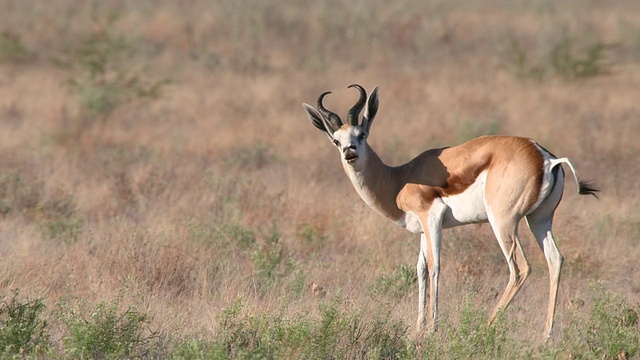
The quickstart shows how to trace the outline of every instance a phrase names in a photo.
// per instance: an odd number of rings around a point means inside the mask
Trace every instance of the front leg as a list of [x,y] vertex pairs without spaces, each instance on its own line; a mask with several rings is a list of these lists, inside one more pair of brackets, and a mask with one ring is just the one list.
[[[425,255],[428,268],[428,273],[431,277],[429,283],[429,294],[430,300],[429,305],[430,327],[432,331],[436,331],[438,327],[438,289],[440,262],[440,255],[442,231],[442,222],[444,213],[446,209],[446,205],[440,201],[436,200],[425,215],[420,217],[424,232],[421,238],[421,255]],[[419,277],[420,304],[419,302],[419,320],[426,321],[423,310],[426,303],[424,299],[425,291],[422,287],[426,281],[426,275],[423,270],[425,280],[421,282]]]
[[420,249],[418,258],[417,269],[419,296],[417,328],[418,332],[422,331],[427,326],[427,318],[425,312],[427,295],[426,297],[428,273],[427,261],[429,244],[426,236],[423,232],[420,237]]

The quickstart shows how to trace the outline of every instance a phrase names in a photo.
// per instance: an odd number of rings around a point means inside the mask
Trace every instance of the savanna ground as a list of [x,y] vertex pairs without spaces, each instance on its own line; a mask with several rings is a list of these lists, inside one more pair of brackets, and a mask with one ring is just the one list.
[[[44,2],[0,0],[0,292],[2,296],[0,342],[2,357],[105,358],[638,358],[640,283],[640,165],[640,7],[637,1],[381,1],[54,1]],[[506,263],[487,224],[444,231],[440,301],[441,331],[431,335],[415,334],[417,238],[370,211],[353,190],[330,143],[306,119],[300,103],[313,103],[322,91],[333,90],[326,105],[343,115],[358,97],[347,85],[356,82],[369,89],[379,84],[382,104],[369,141],[388,165],[400,164],[427,148],[456,144],[485,133],[530,136],[559,156],[569,156],[581,177],[594,180],[602,190],[599,199],[577,195],[575,183],[567,181],[564,199],[556,213],[554,231],[565,259],[554,335],[547,344],[541,342],[548,292],[547,264],[524,223],[519,231],[533,270],[530,279],[494,327],[484,324],[508,278]]]

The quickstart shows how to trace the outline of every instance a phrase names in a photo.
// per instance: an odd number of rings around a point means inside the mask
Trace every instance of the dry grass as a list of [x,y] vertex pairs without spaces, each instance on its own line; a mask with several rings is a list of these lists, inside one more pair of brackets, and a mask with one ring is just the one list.
[[[169,2],[124,1],[115,3],[62,1],[33,5],[0,0],[0,30],[16,35],[30,56],[4,57],[0,69],[0,294],[18,287],[24,297],[43,298],[51,311],[57,303],[79,298],[90,304],[114,298],[127,288],[127,300],[151,315],[150,327],[175,338],[212,336],[217,330],[216,316],[241,296],[246,313],[298,313],[323,301],[311,284],[320,284],[328,297],[340,296],[346,304],[391,307],[394,317],[413,325],[416,289],[394,302],[372,297],[371,285],[402,263],[414,267],[418,240],[368,210],[350,186],[329,143],[305,119],[300,103],[313,102],[321,91],[333,90],[328,106],[343,113],[355,99],[346,86],[354,82],[381,87],[381,106],[370,142],[386,162],[397,165],[426,148],[456,143],[487,132],[530,136],[558,155],[570,157],[583,178],[592,178],[603,189],[600,201],[578,196],[571,182],[556,216],[555,231],[566,262],[559,298],[558,329],[564,327],[567,306],[587,297],[588,281],[598,280],[633,303],[640,301],[640,188],[637,181],[640,126],[640,10],[633,1],[542,3],[496,1],[484,4],[403,1],[397,5],[380,1],[281,3],[208,2],[195,0],[187,7]],[[51,62],[89,33],[106,28],[133,43],[137,51],[125,64],[142,77],[154,80],[171,79],[158,99],[135,98],[77,130],[84,113],[68,81],[79,73]],[[507,268],[487,225],[446,231],[443,245],[442,312],[445,321],[454,321],[464,292],[477,292],[475,301],[489,310],[507,280]],[[541,56],[564,30],[583,42],[600,41],[616,45],[605,53],[609,74],[569,80],[553,76],[540,80],[519,78],[509,71],[508,43],[515,36],[533,56]],[[524,243],[534,272],[506,315],[530,324],[517,335],[532,340],[542,332],[548,284],[543,256],[526,233]],[[117,12],[112,24],[104,19]]]

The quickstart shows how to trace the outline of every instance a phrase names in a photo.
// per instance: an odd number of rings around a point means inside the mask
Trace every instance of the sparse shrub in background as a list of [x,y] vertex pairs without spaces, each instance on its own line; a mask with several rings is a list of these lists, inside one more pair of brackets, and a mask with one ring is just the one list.
[[23,44],[20,36],[10,31],[3,31],[0,35],[0,62],[21,63],[29,60],[33,58],[33,54],[28,51]]
[[374,294],[388,296],[394,298],[403,297],[412,291],[415,287],[417,283],[417,273],[415,267],[408,266],[407,264],[401,264],[396,266],[393,272],[387,275],[386,270],[373,284],[371,289]]
[[286,252],[281,243],[281,235],[276,228],[273,230],[271,235],[267,238],[263,244],[259,244],[253,252],[251,256],[255,267],[255,274],[258,279],[261,286],[273,286],[279,284],[282,279],[292,272],[293,266],[293,260],[290,255]]
[[607,290],[599,283],[595,283],[590,286],[592,306],[586,319],[583,314],[585,309],[576,309],[571,315],[571,322],[564,332],[562,337],[565,349],[574,357],[579,356],[586,358],[611,359],[623,359],[634,358],[640,352],[640,325],[639,321],[640,311],[640,306],[630,306],[625,299],[619,295]]
[[545,74],[545,69],[543,65],[531,59],[531,55],[527,51],[521,42],[514,38],[510,38],[509,42],[507,46],[506,55],[507,59],[506,64],[509,71],[519,78],[528,79],[542,80]]
[[457,119],[456,124],[458,143],[462,143],[481,136],[488,135],[495,135],[499,133],[499,120],[493,116],[489,121],[473,120],[462,118]]
[[34,219],[39,223],[43,232],[48,238],[58,240],[62,242],[74,242],[80,234],[83,224],[83,220],[78,216],[71,197],[59,199],[54,199],[46,202],[37,208],[34,215]]
[[50,199],[46,199],[42,190],[42,182],[19,172],[9,171],[2,171],[0,175],[0,217],[5,216],[21,214],[29,220],[37,224],[45,237],[71,243],[76,240],[81,233],[83,221],[76,211],[72,196],[62,196]]
[[244,169],[253,169],[253,170],[262,168],[269,164],[274,160],[274,156],[271,152],[270,147],[259,141],[257,143],[235,149],[232,154],[226,158],[225,162],[230,166],[238,167]]
[[561,36],[552,44],[548,50],[544,51],[542,56],[536,57],[531,54],[520,41],[515,38],[510,39],[506,49],[507,67],[518,78],[541,80],[554,76],[569,80],[574,79],[593,77],[610,73],[610,65],[605,62],[605,51],[612,46],[599,40],[584,44],[578,45],[578,41],[564,31]]
[[108,303],[101,302],[92,310],[87,313],[63,306],[59,311],[62,322],[66,325],[67,331],[63,340],[65,348],[65,354],[74,358],[112,358],[135,357],[144,355],[148,350],[151,337],[145,336],[143,327],[148,321],[147,315],[130,306],[121,311],[121,297]]
[[327,235],[323,233],[323,231],[312,224],[303,223],[296,226],[296,238],[299,243],[302,243],[302,249],[307,255],[319,252],[323,249],[327,241]]
[[67,217],[61,214],[53,214],[51,218],[47,220],[45,224],[43,224],[44,232],[52,239],[62,240],[64,242],[74,242],[78,237],[82,228],[83,222],[82,220],[76,217]]
[[215,248],[217,253],[222,257],[221,260],[241,256],[254,248],[256,241],[256,235],[254,231],[234,218],[236,217],[231,215],[229,220],[220,220],[217,222],[206,222],[194,221],[187,224],[187,235],[191,243],[208,248]]
[[212,224],[199,222],[193,223],[188,225],[188,237],[193,243],[204,245],[208,247],[214,247],[220,252],[234,252],[236,256],[241,252],[245,251],[253,247],[256,242],[256,235],[253,230],[245,226],[236,220],[232,219],[226,221],[222,221]]
[[31,180],[18,171],[10,171],[4,170],[0,172],[0,216],[7,216],[11,214],[30,212],[36,209],[42,197],[41,184]]
[[69,69],[72,73],[69,84],[77,98],[81,114],[80,131],[98,119],[105,119],[115,110],[124,105],[144,98],[155,99],[159,97],[163,86],[167,84],[168,79],[155,80],[149,79],[144,66],[137,65],[136,56],[136,47],[131,39],[124,35],[117,32],[114,25],[118,18],[118,14],[112,15],[101,21],[96,19],[97,28],[63,50],[61,56],[56,59],[57,64]]
[[606,74],[610,72],[607,65],[604,62],[604,51],[607,49],[608,45],[600,41],[587,45],[585,49],[579,54],[575,48],[575,40],[567,36],[562,38],[552,49],[550,53],[551,66],[555,73],[560,76],[567,79],[590,77]]
[[256,243],[256,234],[249,228],[244,226],[236,221],[228,221],[222,223],[217,227],[216,236],[218,240],[217,242],[224,241],[231,241],[233,245],[242,250],[248,249]]
[[6,298],[0,304],[0,357],[5,358],[19,355],[22,356],[35,356],[44,354],[50,346],[48,334],[46,333],[47,323],[41,316],[45,308],[44,302],[40,299],[33,300],[29,300],[22,302],[17,299],[18,293],[16,290],[8,301]]

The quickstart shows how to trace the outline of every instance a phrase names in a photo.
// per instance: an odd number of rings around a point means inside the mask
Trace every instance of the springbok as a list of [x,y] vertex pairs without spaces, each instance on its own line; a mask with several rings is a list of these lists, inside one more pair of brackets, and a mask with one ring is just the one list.
[[[578,186],[579,195],[596,195],[598,189],[589,183],[580,181],[569,159],[556,157],[531,139],[511,136],[483,136],[457,146],[427,150],[405,164],[396,167],[386,166],[366,141],[379,106],[378,87],[374,88],[368,99],[365,89],[360,85],[352,84],[360,93],[358,101],[348,112],[346,124],[333,112],[324,108],[323,99],[329,92],[322,93],[317,100],[317,109],[303,102],[307,117],[316,128],[324,132],[340,152],[342,165],[357,192],[367,205],[380,214],[413,233],[420,234],[420,248],[417,266],[419,295],[417,328],[420,333],[428,324],[425,312],[427,276],[432,275],[429,284],[429,330],[436,331],[438,324],[438,291],[442,229],[473,223],[489,222],[508,264],[510,276],[506,288],[489,318],[489,324],[494,321],[498,312],[508,306],[531,272],[518,236],[518,223],[524,217],[547,261],[549,272],[549,296],[545,331],[546,339],[551,336],[561,269],[563,258],[557,247],[552,234],[553,215],[562,197],[564,184],[564,172],[560,163],[568,165]],[[362,123],[358,118],[364,107]]]

